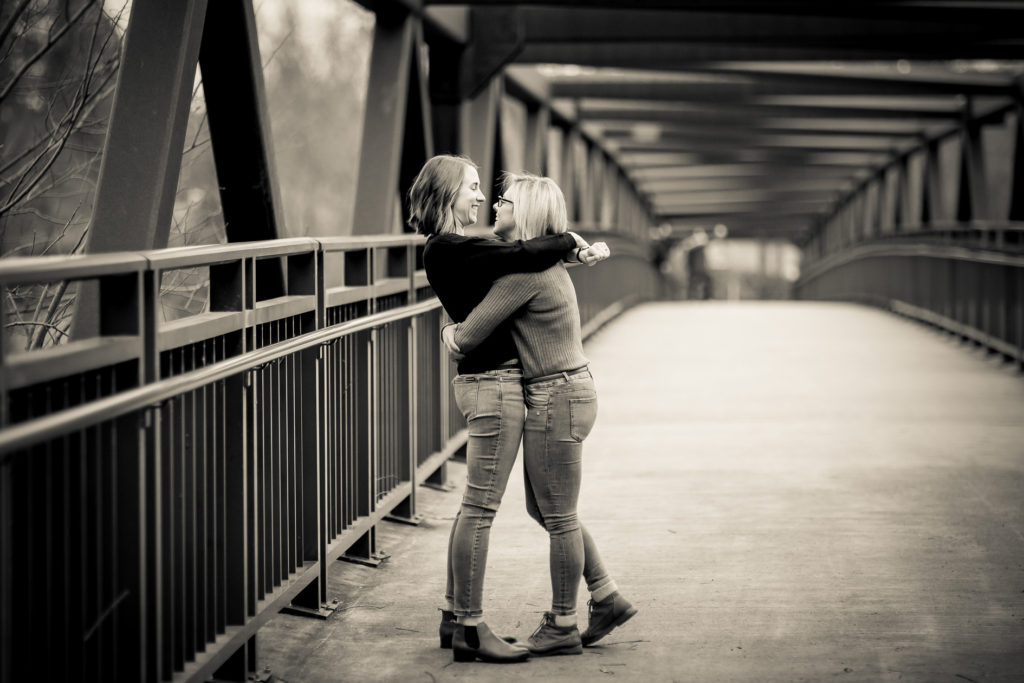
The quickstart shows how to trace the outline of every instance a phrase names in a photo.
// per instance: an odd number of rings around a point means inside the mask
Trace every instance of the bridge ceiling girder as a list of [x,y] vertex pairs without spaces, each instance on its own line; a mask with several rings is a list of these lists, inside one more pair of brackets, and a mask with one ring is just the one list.
[[726,12],[675,10],[651,10],[639,13],[633,9],[524,7],[520,12],[527,49],[523,60],[536,61],[533,53],[560,55],[568,48],[583,51],[586,63],[598,64],[589,57],[614,61],[622,58],[632,63],[654,53],[671,60],[695,61],[710,59],[829,59],[838,56],[849,59],[906,58],[942,59],[991,54],[991,49],[1014,50],[1022,45],[1017,26],[987,21],[983,14],[953,23],[931,18],[856,17],[773,14],[762,10],[749,12]]
[[966,95],[1012,96],[1015,89],[1002,78],[966,77],[960,74],[940,73],[917,66],[913,73],[892,76],[871,73],[827,72],[786,69],[782,64],[778,69],[760,68],[757,62],[747,65],[731,63],[675,70],[671,73],[651,71],[604,69],[599,73],[581,74],[573,79],[553,82],[551,89],[552,97],[588,98],[605,97],[640,100],[740,101],[761,96],[799,95],[814,96],[844,95],[849,96]]
[[797,192],[815,192],[822,191],[835,192],[848,188],[849,184],[844,178],[831,178],[817,179],[809,177],[802,179],[795,179],[791,177],[782,177],[763,180],[759,178],[713,177],[705,178],[656,180],[638,181],[638,188],[653,195],[671,193],[699,193],[725,191],[736,191],[762,189],[767,190],[787,190]]
[[[998,22],[1020,18],[1024,3],[1012,0],[976,1],[922,0],[833,0],[829,2],[818,0],[777,0],[769,3],[764,0],[632,0],[627,3],[622,0],[560,0],[556,3],[549,0],[472,0],[472,6],[488,7],[505,6],[539,7],[556,5],[560,7],[647,10],[665,10],[750,13],[777,15],[798,15],[905,19],[926,16],[934,20],[979,20],[979,11],[983,11],[987,21]],[[465,0],[425,0],[425,6],[463,6],[469,3]]]
[[[1001,131],[1012,121],[1024,88],[1024,54],[1024,2],[950,2],[942,0],[784,0],[769,3],[762,0],[481,0],[467,4],[444,0],[426,0],[427,12],[463,6],[476,13],[505,9],[503,30],[516,41],[505,73],[540,77],[553,119],[563,117],[616,165],[649,204],[656,220],[677,220],[679,216],[737,216],[779,205],[801,240],[828,222],[852,197],[860,195],[864,220],[883,224],[955,213],[959,217],[999,216],[1005,188],[993,192],[985,174],[1004,166],[999,146],[1020,157],[1018,137]],[[576,207],[583,218],[595,216],[593,174],[577,173]],[[1010,172],[996,172],[995,181],[1018,189],[1024,163],[1015,161]],[[998,131],[999,144],[993,144],[987,131]]]

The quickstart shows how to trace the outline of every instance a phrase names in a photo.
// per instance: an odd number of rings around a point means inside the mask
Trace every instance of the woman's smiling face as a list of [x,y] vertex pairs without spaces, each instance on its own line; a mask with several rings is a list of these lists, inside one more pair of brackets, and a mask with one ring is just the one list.
[[500,195],[493,205],[495,212],[495,222],[493,233],[499,238],[505,241],[512,241],[514,238],[515,227],[514,214],[514,203],[510,200]]
[[457,192],[453,205],[453,212],[458,228],[463,228],[476,222],[478,215],[478,208],[486,200],[480,190],[480,180],[477,170],[471,166],[466,165],[462,184]]

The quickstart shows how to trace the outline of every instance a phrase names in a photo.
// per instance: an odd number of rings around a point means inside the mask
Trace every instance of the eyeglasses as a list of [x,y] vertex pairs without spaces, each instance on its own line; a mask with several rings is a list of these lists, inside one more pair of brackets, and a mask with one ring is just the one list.
[[514,202],[504,197],[499,195],[497,199],[497,207],[501,207],[505,204],[512,205],[514,206]]

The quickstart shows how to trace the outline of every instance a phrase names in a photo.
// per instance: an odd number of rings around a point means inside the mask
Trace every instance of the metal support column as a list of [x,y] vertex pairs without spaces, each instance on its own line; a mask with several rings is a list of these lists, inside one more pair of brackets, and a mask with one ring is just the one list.
[[481,189],[489,202],[493,201],[493,184],[498,170],[495,165],[495,150],[498,133],[498,114],[500,107],[500,99],[504,89],[503,78],[499,77],[490,81],[481,92],[463,104],[464,111],[461,117],[460,150],[469,155],[478,166],[481,183]]
[[[264,240],[290,236],[285,224],[276,175],[267,104],[254,14],[251,0],[223,0],[209,4],[199,58],[209,122],[211,143],[215,163],[227,238],[229,242]],[[279,260],[258,261],[256,290],[259,300],[284,295],[283,275]]]
[[407,13],[397,11],[386,13],[378,13],[371,56],[370,69],[353,225],[353,234],[369,234],[394,232],[401,219],[394,211],[398,203],[399,181],[405,130],[410,70],[417,20]]
[[[167,243],[179,177],[186,127],[207,4],[206,0],[185,0],[169,3],[158,0],[137,0],[133,4],[118,76],[118,84],[108,128],[85,251],[89,253],[164,248]],[[99,311],[98,293],[93,283],[83,282],[77,302],[71,337],[88,338],[97,334]]]

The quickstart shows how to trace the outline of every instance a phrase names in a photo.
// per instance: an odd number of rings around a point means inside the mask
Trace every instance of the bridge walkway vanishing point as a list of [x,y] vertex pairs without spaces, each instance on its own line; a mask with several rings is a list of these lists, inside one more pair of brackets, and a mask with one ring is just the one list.
[[[377,569],[355,565],[331,572],[327,595],[339,598],[339,609],[326,622],[279,614],[261,629],[260,658],[277,680],[295,683],[338,681],[1012,681],[1024,675],[1024,385],[1013,367],[949,335],[869,307],[818,303],[683,303],[648,304],[632,309],[590,339],[586,347],[600,392],[600,418],[585,448],[585,473],[580,512],[622,589],[640,610],[638,616],[579,657],[538,658],[520,665],[454,664],[437,642],[446,542],[459,499],[464,466],[451,467],[456,490],[444,493],[423,488],[417,503],[426,521],[419,527],[384,525],[377,546],[392,557]],[[492,533],[485,597],[486,620],[499,633],[528,638],[549,603],[546,536],[524,512],[520,461]],[[581,589],[579,615],[585,623],[587,594]]]

